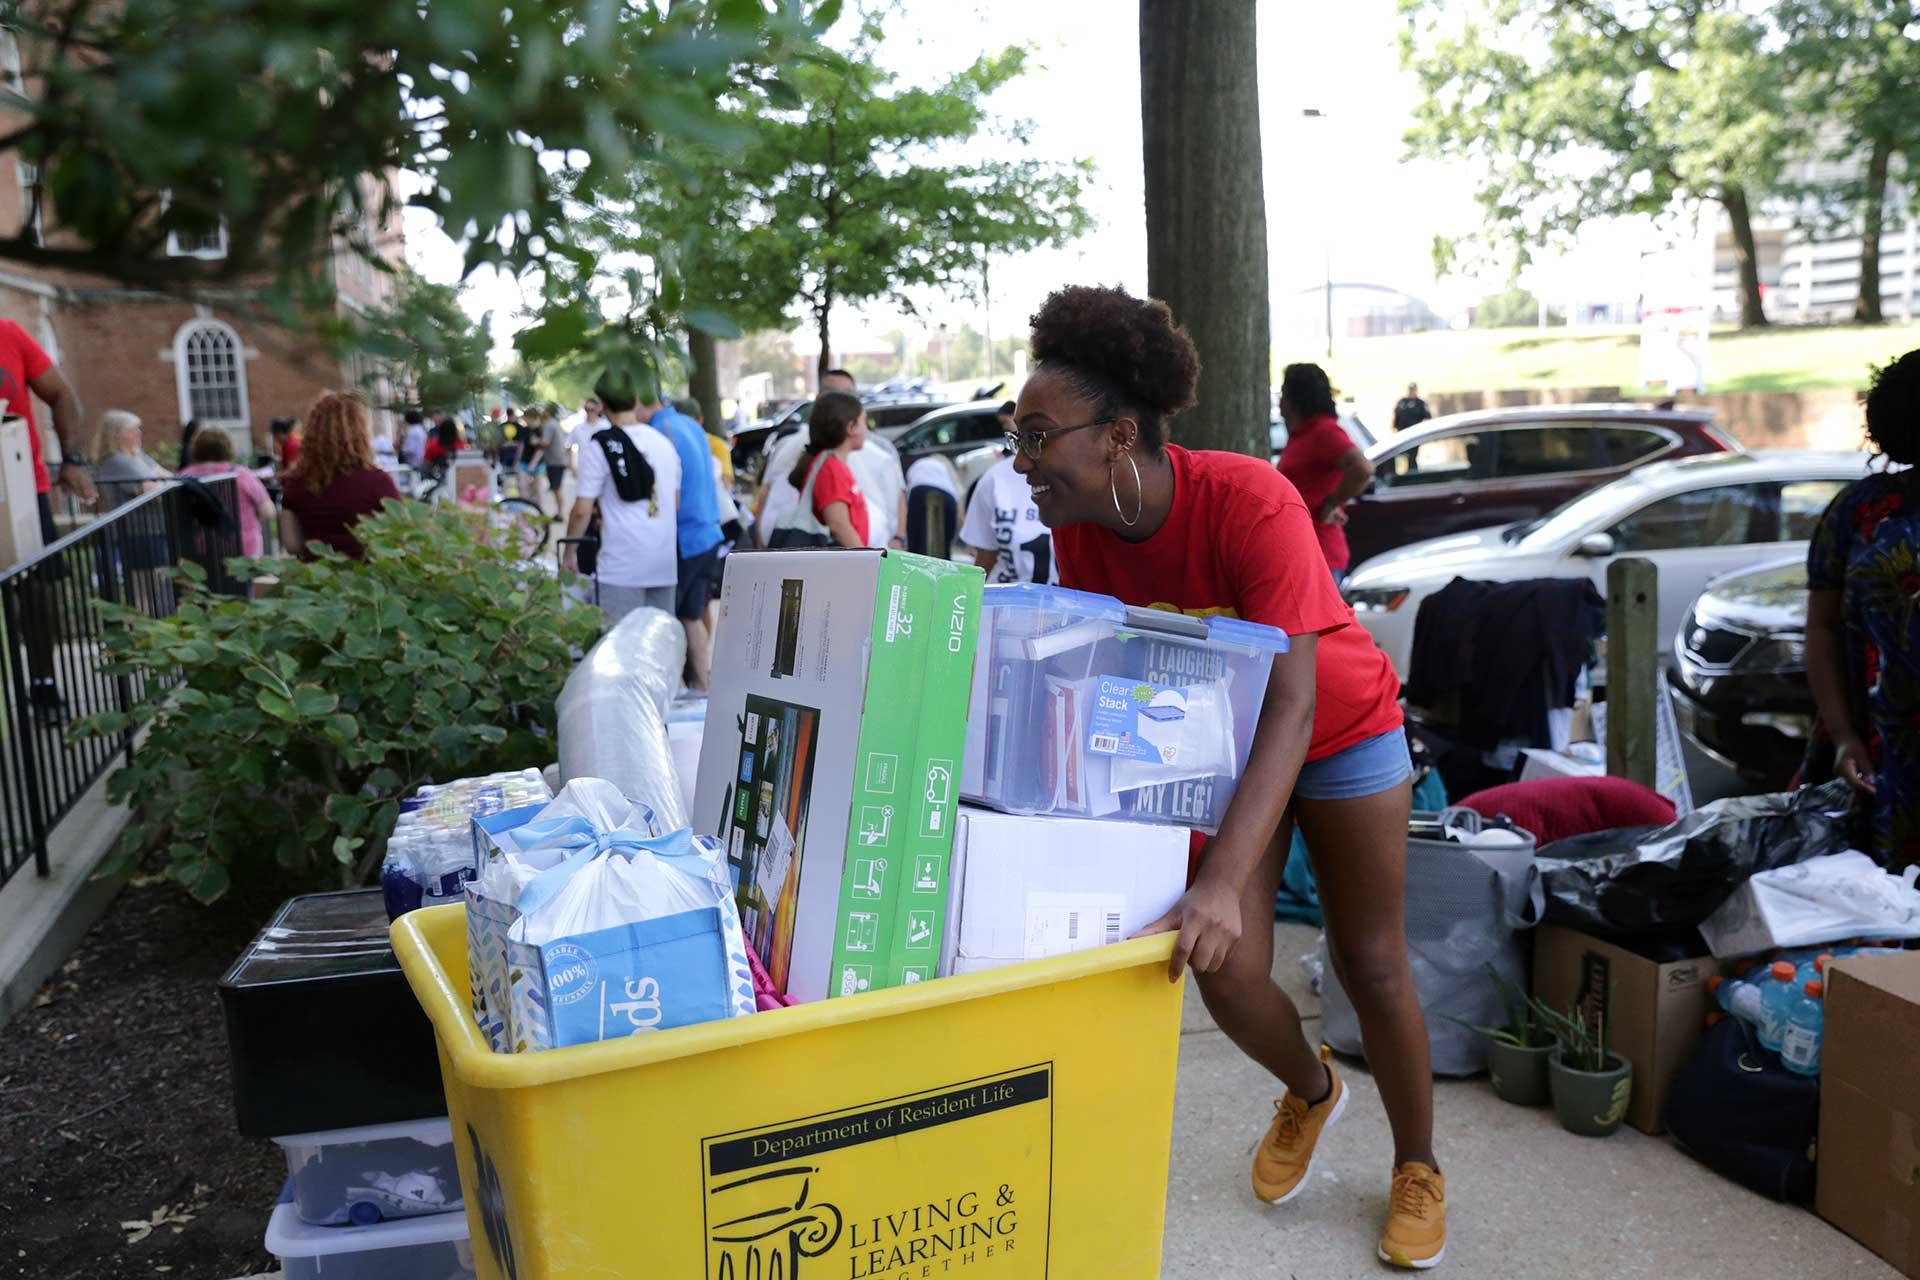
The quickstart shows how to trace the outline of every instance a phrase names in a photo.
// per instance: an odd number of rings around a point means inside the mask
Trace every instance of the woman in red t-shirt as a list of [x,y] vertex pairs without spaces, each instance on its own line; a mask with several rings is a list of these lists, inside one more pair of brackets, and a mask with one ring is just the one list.
[[809,415],[808,446],[788,478],[795,488],[805,491],[811,477],[811,513],[839,548],[864,548],[868,542],[869,524],[865,499],[845,458],[862,448],[868,435],[863,406],[856,396],[843,392],[824,392],[815,401]]
[[1237,792],[1183,899],[1147,932],[1178,931],[1172,979],[1190,962],[1208,1007],[1223,1030],[1288,1087],[1254,1162],[1252,1186],[1261,1200],[1282,1203],[1305,1187],[1319,1137],[1346,1104],[1345,1086],[1302,1031],[1298,1010],[1271,978],[1273,903],[1296,824],[1311,850],[1333,963],[1356,1010],[1397,1145],[1390,1210],[1379,1257],[1404,1266],[1431,1266],[1444,1244],[1444,1190],[1431,1147],[1431,1073],[1426,1029],[1410,971],[1402,916],[1412,773],[1392,667],[1338,595],[1299,492],[1267,462],[1235,454],[1189,451],[1164,443],[1166,419],[1192,404],[1199,365],[1194,346],[1163,303],[1137,299],[1116,288],[1072,287],[1053,293],[1033,319],[1030,345],[1037,366],[1018,397],[1016,470],[1028,478],[1040,518],[1053,529],[1062,585],[1200,616],[1226,614],[1283,628],[1293,640],[1290,652],[1274,658],[1266,699]]
[[1277,464],[1280,472],[1294,486],[1314,521],[1314,532],[1336,582],[1343,581],[1351,560],[1345,532],[1345,504],[1365,490],[1375,474],[1373,466],[1340,424],[1332,388],[1326,373],[1315,363],[1288,364],[1283,374],[1280,408],[1290,436]]

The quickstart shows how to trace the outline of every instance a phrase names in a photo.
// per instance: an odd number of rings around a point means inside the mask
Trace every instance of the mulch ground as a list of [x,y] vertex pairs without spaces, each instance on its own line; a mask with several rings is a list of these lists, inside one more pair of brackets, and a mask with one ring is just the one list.
[[235,1128],[226,1036],[216,982],[285,894],[261,891],[206,909],[170,883],[137,883],[125,890],[35,1002],[0,1029],[0,1276],[48,1280],[109,1280],[170,1274],[183,1280],[224,1280],[268,1270],[272,1262],[262,1243],[268,1214],[285,1177],[285,1162],[272,1143],[240,1136]]

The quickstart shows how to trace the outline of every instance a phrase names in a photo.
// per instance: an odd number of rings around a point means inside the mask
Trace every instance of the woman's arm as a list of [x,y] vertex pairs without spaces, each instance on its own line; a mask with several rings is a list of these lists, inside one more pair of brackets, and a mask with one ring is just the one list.
[[1000,553],[996,550],[985,550],[976,548],[972,550],[973,561],[976,566],[990,574],[994,568]]
[[1173,908],[1141,933],[1178,932],[1169,978],[1177,982],[1190,959],[1196,971],[1209,973],[1220,968],[1246,924],[1241,918],[1240,897],[1250,876],[1268,850],[1288,806],[1311,739],[1315,703],[1317,635],[1294,636],[1289,652],[1274,657],[1265,698],[1246,765],[1217,835],[1209,842],[1194,884]]
[[283,550],[287,555],[300,556],[305,552],[305,542],[299,521],[292,511],[283,508],[279,515],[280,538]]
[[833,536],[836,543],[843,548],[858,549],[864,547],[864,541],[860,539],[851,523],[849,503],[842,501],[837,501],[827,506],[820,516],[822,522]]
[[1856,789],[1871,794],[1876,790],[1873,765],[1859,725],[1855,722],[1852,699],[1848,695],[1843,633],[1842,592],[1838,590],[1809,590],[1806,629],[1806,663],[1808,679],[1820,716],[1837,745],[1836,771]]
[[1363,492],[1373,480],[1375,472],[1373,465],[1358,447],[1350,447],[1337,461],[1343,475],[1336,489],[1323,503],[1316,517],[1322,524],[1333,521],[1333,514],[1343,508],[1346,503]]

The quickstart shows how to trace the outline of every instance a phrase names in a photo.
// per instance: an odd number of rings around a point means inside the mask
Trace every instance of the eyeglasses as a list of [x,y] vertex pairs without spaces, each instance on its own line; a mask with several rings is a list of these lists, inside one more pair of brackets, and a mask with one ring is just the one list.
[[1110,417],[1071,426],[1051,428],[1042,430],[1028,429],[1009,431],[1004,434],[1008,447],[1016,453],[1024,453],[1031,459],[1038,460],[1051,438],[1090,428],[1109,425],[1119,419]]

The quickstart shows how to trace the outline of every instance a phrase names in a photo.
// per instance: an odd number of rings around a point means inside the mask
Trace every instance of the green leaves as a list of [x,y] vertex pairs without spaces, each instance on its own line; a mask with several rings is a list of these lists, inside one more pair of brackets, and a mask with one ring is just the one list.
[[476,518],[451,510],[398,505],[362,522],[356,530],[372,553],[366,564],[265,562],[281,581],[279,592],[230,610],[205,598],[171,619],[126,618],[106,636],[107,657],[148,688],[147,700],[76,724],[76,737],[114,737],[148,720],[148,735],[133,762],[110,776],[109,793],[131,805],[135,817],[112,868],[131,871],[147,852],[159,851],[169,876],[206,901],[248,877],[291,875],[316,887],[339,887],[381,854],[401,798],[424,782],[547,763],[552,757],[555,699],[574,658],[598,635],[598,611],[571,606],[553,575],[530,571]]

